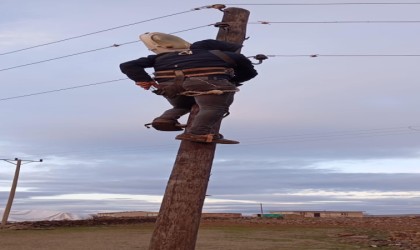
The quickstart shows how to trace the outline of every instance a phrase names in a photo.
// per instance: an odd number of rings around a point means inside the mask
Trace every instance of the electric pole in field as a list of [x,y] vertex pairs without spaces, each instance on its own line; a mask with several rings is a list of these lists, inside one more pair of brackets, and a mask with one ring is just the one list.
[[[200,143],[182,140],[171,175],[168,182],[149,247],[149,250],[194,250],[195,246],[204,202],[216,147],[216,143]],[[249,16],[249,11],[241,8],[228,8],[223,10],[224,13],[222,22],[215,24],[219,29],[216,40],[219,40],[238,44],[242,44],[245,39],[246,27]],[[190,126],[195,117],[198,112],[198,107],[196,104],[191,111],[186,128]],[[214,132],[218,133],[220,127],[220,122]]]
[[14,160],[6,159],[0,159],[1,160],[5,161],[14,165],[16,165],[16,168],[14,177],[11,189],[6,207],[3,214],[2,222],[1,227],[4,227],[7,223],[7,222],[10,212],[14,198],[18,181],[20,170],[21,164],[22,166],[24,162],[28,163],[35,162],[42,162],[43,160],[41,159],[36,161],[32,160],[24,160],[16,158]]

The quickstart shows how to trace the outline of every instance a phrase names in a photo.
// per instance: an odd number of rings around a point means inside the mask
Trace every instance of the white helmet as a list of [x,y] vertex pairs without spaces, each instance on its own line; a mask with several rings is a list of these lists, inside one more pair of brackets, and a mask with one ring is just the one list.
[[148,49],[157,54],[168,52],[177,52],[188,51],[190,47],[190,43],[189,43],[181,38],[173,35],[156,32],[150,32],[152,33],[147,33],[140,35],[140,40],[145,44]]

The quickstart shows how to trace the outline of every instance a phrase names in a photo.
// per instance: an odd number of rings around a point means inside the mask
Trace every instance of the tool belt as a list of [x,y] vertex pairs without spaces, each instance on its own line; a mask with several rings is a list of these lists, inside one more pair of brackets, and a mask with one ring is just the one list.
[[158,71],[154,73],[156,80],[162,79],[164,80],[169,79],[174,80],[174,84],[158,89],[152,92],[156,93],[154,94],[162,95],[169,98],[173,98],[181,93],[186,90],[182,86],[183,81],[184,83],[185,78],[192,77],[198,77],[216,75],[224,75],[232,77],[234,72],[232,68],[218,67],[208,67],[204,68],[196,68],[180,70],[176,70]]
[[179,78],[196,77],[214,75],[227,75],[233,77],[234,70],[232,68],[218,67],[205,67],[203,68],[197,68],[178,70],[174,70],[158,71],[154,73],[155,77],[153,78],[158,79]]

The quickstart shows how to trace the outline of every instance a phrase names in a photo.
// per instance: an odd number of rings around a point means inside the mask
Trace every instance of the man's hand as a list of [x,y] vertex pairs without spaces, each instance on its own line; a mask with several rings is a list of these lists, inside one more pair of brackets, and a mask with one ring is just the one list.
[[146,82],[136,82],[136,86],[137,85],[141,87],[146,90],[149,90],[150,88],[151,87],[157,85],[157,83],[153,81],[150,81]]

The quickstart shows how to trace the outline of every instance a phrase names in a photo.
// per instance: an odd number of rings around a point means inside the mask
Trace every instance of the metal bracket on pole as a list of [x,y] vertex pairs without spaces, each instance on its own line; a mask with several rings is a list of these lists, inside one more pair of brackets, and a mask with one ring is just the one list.
[[221,29],[228,30],[230,26],[230,24],[226,22],[218,22],[214,24],[214,27]]
[[263,61],[269,58],[266,55],[262,54],[257,54],[257,55],[249,57],[247,58],[252,58],[258,60],[258,63],[254,63],[252,64],[256,65],[262,64]]
[[226,8],[226,5],[220,4],[212,4],[214,5],[210,5],[194,8],[193,10],[209,9],[212,8],[217,9],[223,12],[224,10],[222,9]]

